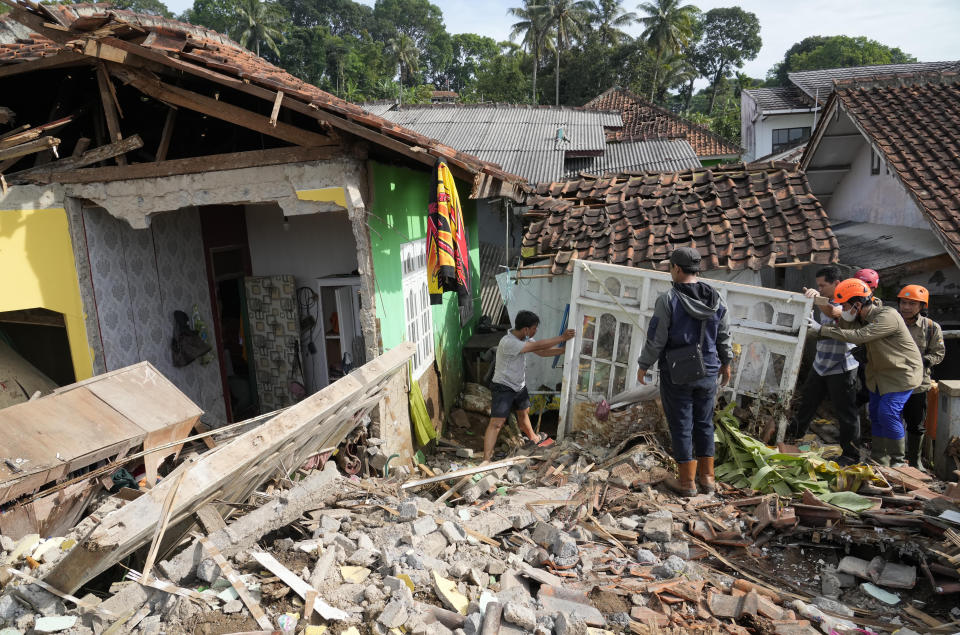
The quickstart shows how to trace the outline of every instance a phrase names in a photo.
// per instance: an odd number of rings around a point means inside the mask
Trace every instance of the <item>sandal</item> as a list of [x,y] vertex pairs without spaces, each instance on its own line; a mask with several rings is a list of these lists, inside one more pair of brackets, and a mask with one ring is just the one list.
[[529,438],[525,438],[525,445],[533,445],[539,448],[547,448],[553,446],[555,442],[551,439],[547,433],[541,432],[537,441],[530,440]]

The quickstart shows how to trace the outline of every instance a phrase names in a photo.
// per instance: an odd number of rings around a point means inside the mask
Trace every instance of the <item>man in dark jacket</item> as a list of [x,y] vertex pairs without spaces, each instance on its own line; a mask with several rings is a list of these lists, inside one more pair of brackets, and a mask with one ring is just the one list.
[[[657,361],[660,372],[660,392],[663,409],[671,432],[673,456],[678,465],[679,479],[671,478],[665,481],[667,487],[684,496],[696,496],[698,483],[704,494],[715,491],[714,474],[714,436],[713,415],[718,386],[729,383],[732,351],[727,308],[716,289],[698,279],[702,258],[695,248],[679,247],[670,256],[670,272],[674,287],[657,299],[653,315],[648,326],[647,337],[638,362],[638,383],[644,384],[647,370]],[[690,373],[690,360],[697,358],[698,349],[702,367],[694,360],[698,372]]]

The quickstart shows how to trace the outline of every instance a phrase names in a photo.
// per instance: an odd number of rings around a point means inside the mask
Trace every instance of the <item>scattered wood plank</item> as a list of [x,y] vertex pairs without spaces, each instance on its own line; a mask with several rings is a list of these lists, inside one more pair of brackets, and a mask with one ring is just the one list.
[[[283,465],[295,467],[318,449],[337,445],[358,423],[356,404],[383,393],[385,384],[406,365],[414,351],[414,344],[405,342],[281,413],[268,422],[199,457],[195,463],[189,465],[171,513],[171,531],[175,528],[181,533],[187,528],[178,526],[182,521],[192,525],[192,513],[210,499],[244,500]],[[146,543],[153,527],[159,520],[163,500],[172,485],[168,477],[145,495],[105,516],[97,527],[57,565],[45,580],[65,593],[73,591]]]
[[273,625],[260,606],[251,596],[246,586],[222,553],[203,536],[195,533],[196,538],[218,566],[224,577],[229,581],[260,627],[266,629],[271,629]]
[[529,459],[529,457],[514,457],[497,462],[484,464],[469,468],[465,468],[445,473],[424,479],[414,480],[408,481],[401,485],[401,489],[407,489],[421,486],[452,479],[463,476],[470,476],[476,474],[511,466]]
[[282,91],[278,91],[273,106],[269,120],[269,125],[276,127],[280,108],[284,97],[284,93]]
[[[105,66],[101,62],[97,67],[97,78],[101,102],[109,134],[110,143],[116,143],[122,140],[122,136],[118,114],[119,104],[116,99],[114,87]],[[126,157],[121,154],[114,157],[118,165],[123,166],[127,164]]]
[[165,103],[189,109],[300,146],[320,146],[331,145],[337,143],[328,136],[280,122],[273,125],[252,111],[175,86],[163,82],[153,74],[130,67],[110,64],[110,73],[125,82],[133,86],[145,94]]
[[60,139],[49,136],[34,140],[5,149],[0,150],[0,160],[4,160],[17,158],[43,151],[48,150],[60,144]]
[[[278,577],[298,595],[305,600],[308,592],[317,593],[310,585],[280,563],[271,555],[264,552],[255,551],[250,554],[260,565]],[[323,619],[343,621],[349,618],[350,614],[331,606],[317,596],[313,605],[314,609]]]
[[161,521],[157,525],[154,535],[142,572],[142,578],[147,584],[151,579],[151,574],[160,544],[168,526],[173,503],[187,470],[182,469],[164,499],[161,511]]

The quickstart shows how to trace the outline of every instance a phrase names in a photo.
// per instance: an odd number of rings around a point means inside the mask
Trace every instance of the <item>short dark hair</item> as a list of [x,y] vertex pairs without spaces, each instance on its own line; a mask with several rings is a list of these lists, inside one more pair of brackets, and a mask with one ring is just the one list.
[[519,330],[520,329],[536,326],[540,324],[540,318],[533,312],[525,310],[521,310],[517,314],[515,321],[515,329]]
[[834,266],[827,266],[820,269],[816,272],[815,277],[819,278],[820,277],[824,278],[826,282],[831,283],[841,280],[841,276],[838,268]]

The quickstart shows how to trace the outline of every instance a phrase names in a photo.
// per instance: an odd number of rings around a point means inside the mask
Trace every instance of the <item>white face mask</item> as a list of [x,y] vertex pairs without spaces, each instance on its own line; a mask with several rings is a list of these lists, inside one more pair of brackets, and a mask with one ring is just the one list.
[[857,317],[858,311],[856,308],[849,310],[843,310],[841,313],[841,317],[844,321],[851,322]]

